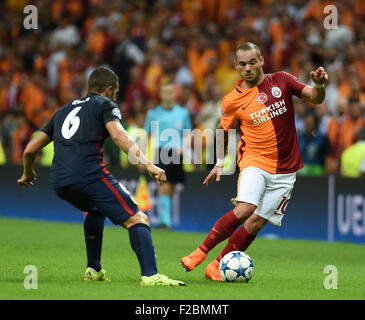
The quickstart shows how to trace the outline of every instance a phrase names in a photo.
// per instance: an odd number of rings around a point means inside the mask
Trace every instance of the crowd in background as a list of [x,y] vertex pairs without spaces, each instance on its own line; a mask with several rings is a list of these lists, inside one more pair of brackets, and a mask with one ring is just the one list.
[[[144,127],[145,112],[159,104],[159,88],[161,83],[174,82],[176,90],[176,102],[189,109],[195,129],[215,128],[219,120],[221,98],[234,88],[238,75],[233,63],[235,47],[241,42],[252,41],[260,47],[265,60],[264,71],[268,73],[283,70],[294,75],[307,84],[311,84],[310,72],[322,65],[329,75],[325,102],[317,107],[295,98],[296,120],[299,142],[304,161],[322,169],[308,170],[308,174],[340,172],[340,157],[343,151],[356,142],[359,129],[365,125],[365,2],[361,0],[333,1],[309,0],[166,0],[147,1],[137,0],[108,1],[104,0],[1,0],[0,6],[0,164],[22,162],[22,153],[27,142],[53,115],[65,102],[85,96],[87,77],[96,66],[106,66],[114,70],[119,78],[118,102],[125,126]],[[23,25],[24,16],[23,9],[27,4],[34,4],[38,11],[38,29],[26,30]],[[326,29],[323,24],[326,14],[323,7],[330,4],[335,5],[338,12],[338,28]],[[106,160],[113,164],[119,164],[119,153],[108,143],[105,147]]]

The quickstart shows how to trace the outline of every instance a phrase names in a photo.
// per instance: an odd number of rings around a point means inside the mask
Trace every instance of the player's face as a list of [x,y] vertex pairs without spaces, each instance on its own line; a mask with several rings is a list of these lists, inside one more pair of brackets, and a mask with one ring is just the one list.
[[258,82],[261,77],[263,73],[262,67],[263,67],[264,60],[263,56],[259,56],[258,52],[253,49],[251,50],[239,50],[236,52],[235,67],[237,71],[239,71],[240,75],[247,83],[254,84]]

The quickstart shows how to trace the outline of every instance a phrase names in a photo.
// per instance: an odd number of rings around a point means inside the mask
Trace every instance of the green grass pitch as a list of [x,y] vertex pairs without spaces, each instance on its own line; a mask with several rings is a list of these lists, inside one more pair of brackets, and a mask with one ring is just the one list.
[[[157,287],[151,288],[141,287],[139,283],[140,271],[136,258],[129,244],[128,232],[121,227],[105,226],[102,260],[103,267],[108,271],[112,281],[108,283],[101,282],[95,283],[83,282],[82,278],[86,262],[82,225],[19,219],[0,218],[0,299],[107,299],[148,300],[152,299],[173,300],[196,300],[293,299],[365,299],[365,261],[364,246],[346,243],[328,243],[319,241],[273,240],[258,238],[247,251],[254,263],[254,275],[249,283],[223,283],[210,281],[204,278],[204,267],[218,255],[224,244],[221,244],[210,253],[207,260],[192,272],[185,272],[179,264],[180,258],[194,249],[204,238],[205,234],[153,230],[152,234],[155,246],[159,272],[186,282],[186,287],[169,288]],[[328,290],[323,287],[325,277],[329,275],[324,273],[325,265],[333,265],[337,267],[338,275],[338,288]],[[28,265],[35,265],[38,271],[38,289],[25,289],[24,280],[26,276],[23,269]]]

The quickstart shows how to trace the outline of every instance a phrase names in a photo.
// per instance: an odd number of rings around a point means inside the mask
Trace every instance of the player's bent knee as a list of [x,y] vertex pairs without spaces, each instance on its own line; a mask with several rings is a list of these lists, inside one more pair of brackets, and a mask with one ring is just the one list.
[[245,228],[248,233],[252,235],[256,235],[263,227],[266,223],[267,221],[268,220],[256,214],[253,214],[245,223]]
[[121,225],[127,229],[131,228],[133,225],[138,224],[145,224],[149,226],[150,226],[149,220],[147,215],[141,211],[139,211],[134,215],[129,218],[123,222],[122,223]]
[[254,204],[243,202],[238,202],[233,210],[234,213],[238,219],[242,222],[249,218],[253,213],[255,211],[256,207]]

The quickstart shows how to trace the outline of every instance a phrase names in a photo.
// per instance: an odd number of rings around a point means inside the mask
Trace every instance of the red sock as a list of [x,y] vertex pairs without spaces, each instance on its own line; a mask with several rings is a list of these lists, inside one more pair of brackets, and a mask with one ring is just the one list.
[[245,251],[254,240],[256,236],[257,235],[254,236],[248,233],[244,227],[244,225],[239,228],[239,229],[235,231],[229,239],[227,244],[225,248],[222,251],[217,258],[218,262],[222,259],[224,255],[232,251]]
[[232,234],[241,223],[241,222],[235,215],[232,210],[231,210],[219,219],[215,224],[211,230],[206,238],[200,246],[200,248],[203,252],[207,253],[217,245],[217,244],[231,236]]

